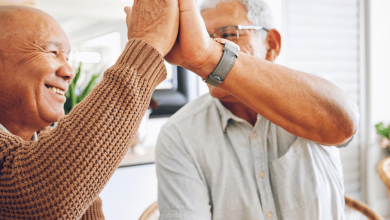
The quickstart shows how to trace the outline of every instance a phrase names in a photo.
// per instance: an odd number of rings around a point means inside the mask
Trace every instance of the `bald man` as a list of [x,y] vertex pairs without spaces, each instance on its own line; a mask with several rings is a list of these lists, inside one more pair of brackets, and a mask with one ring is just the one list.
[[[159,9],[152,14],[141,4],[135,3],[132,23],[128,20],[128,26],[138,27],[128,35],[130,39],[116,64],[106,71],[102,80],[85,100],[74,108],[69,115],[60,118],[64,113],[63,105],[66,100],[64,94],[75,74],[72,68],[67,62],[70,49],[69,41],[59,24],[50,16],[42,11],[26,7],[0,6],[0,219],[104,219],[101,209],[101,201],[98,196],[128,150],[140,123],[142,117],[149,104],[153,90],[166,76],[166,70],[162,59],[170,50],[175,42],[178,30],[178,13],[177,1],[168,1],[163,5],[157,2],[147,0],[142,2]],[[59,120],[58,126],[51,132],[44,128]],[[160,23],[160,18],[166,22]]]

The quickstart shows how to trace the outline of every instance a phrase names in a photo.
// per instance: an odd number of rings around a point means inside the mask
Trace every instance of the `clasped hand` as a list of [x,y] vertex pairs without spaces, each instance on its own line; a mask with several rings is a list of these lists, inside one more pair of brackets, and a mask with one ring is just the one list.
[[172,64],[184,67],[196,73],[203,78],[206,78],[209,73],[214,69],[222,54],[222,45],[214,42],[209,36],[202,18],[196,6],[196,0],[135,0],[132,8],[126,6],[125,11],[127,15],[126,21],[128,29],[128,39],[137,38],[145,41],[155,47],[159,53],[163,56],[166,61]]

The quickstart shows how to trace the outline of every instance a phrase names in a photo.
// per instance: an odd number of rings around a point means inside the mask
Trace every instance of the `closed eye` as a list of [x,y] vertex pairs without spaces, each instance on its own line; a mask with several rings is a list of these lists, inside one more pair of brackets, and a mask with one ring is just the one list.
[[50,51],[50,53],[52,53],[56,55],[57,55],[57,51]]

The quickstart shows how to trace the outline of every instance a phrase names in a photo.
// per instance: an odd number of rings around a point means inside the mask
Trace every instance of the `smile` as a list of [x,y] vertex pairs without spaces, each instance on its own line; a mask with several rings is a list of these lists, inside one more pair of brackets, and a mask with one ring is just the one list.
[[60,95],[65,95],[65,91],[59,88],[52,86],[45,85],[48,89]]

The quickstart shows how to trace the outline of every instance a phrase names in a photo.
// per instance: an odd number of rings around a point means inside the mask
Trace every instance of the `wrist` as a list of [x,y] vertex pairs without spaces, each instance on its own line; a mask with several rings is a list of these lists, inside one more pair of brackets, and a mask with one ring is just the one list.
[[212,45],[212,49],[210,54],[206,60],[202,65],[185,67],[198,75],[203,79],[207,79],[210,74],[212,73],[217,66],[220,61],[223,54],[223,51],[224,45],[221,44],[217,42],[213,41]]
[[129,41],[132,39],[138,39],[143,41],[150,45],[163,57],[167,54],[162,48],[161,50],[161,45],[155,42],[149,38],[145,37],[132,37],[134,38],[130,38]]

